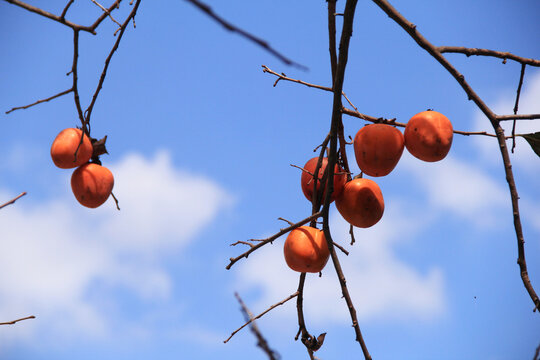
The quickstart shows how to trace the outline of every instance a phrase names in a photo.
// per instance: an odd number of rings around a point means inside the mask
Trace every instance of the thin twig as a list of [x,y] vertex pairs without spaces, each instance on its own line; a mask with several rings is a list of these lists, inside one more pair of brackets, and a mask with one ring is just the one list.
[[298,291],[281,301],[269,307],[269,308],[258,315],[254,317],[251,317],[247,322],[237,329],[231,333],[231,335],[225,340],[222,342],[226,343],[237,333],[253,321],[258,319],[260,318],[270,311],[292,299],[298,295]]
[[353,225],[350,225],[349,233],[351,237],[351,241],[350,244],[351,246],[355,243],[356,239],[355,241],[354,229]]
[[185,0],[198,8],[219,24],[223,26],[226,30],[237,33],[241,36],[255,43],[276,57],[284,63],[305,70],[309,69],[305,66],[295,62],[289,59],[270,46],[268,42],[249,33],[230,23],[215,13],[210,6],[198,0]]
[[107,7],[107,12],[104,12],[101,15],[90,27],[91,29],[96,30],[97,28],[108,15],[106,14],[112,12],[115,8],[119,8],[119,6],[122,0],[116,0],[108,9]]
[[117,20],[113,18],[109,10],[105,8],[99,3],[95,0],[91,0],[92,2],[102,9],[102,10],[111,20],[112,21],[120,27],[121,25]]
[[[347,108],[343,107],[342,112],[347,115],[359,118],[368,121],[375,123],[383,123],[393,125],[399,127],[405,127],[406,123],[397,122],[395,119],[388,119],[378,118],[364,114],[358,112]],[[453,133],[461,135],[469,136],[474,135],[479,135],[491,137],[497,137],[497,135],[488,133],[484,131],[478,132],[468,132],[464,131],[454,130]]]
[[16,5],[29,11],[45,17],[58,22],[71,28],[76,31],[82,30],[91,33],[95,35],[96,33],[93,28],[73,23],[67,20],[63,17],[55,15],[42,9],[28,4],[18,0],[4,0],[10,3]]
[[435,49],[441,53],[459,53],[464,54],[467,56],[475,55],[478,56],[486,56],[499,58],[504,59],[508,59],[524,64],[539,67],[540,65],[540,60],[533,59],[520,57],[508,52],[503,52],[486,49],[473,48],[469,48],[453,46],[440,46]]
[[540,114],[515,114],[511,115],[496,115],[494,119],[498,121],[519,120],[533,120],[540,119]]
[[15,320],[7,322],[1,322],[0,325],[13,325],[17,323],[18,322],[30,319],[35,319],[35,316],[31,315],[33,316],[29,316]]
[[4,113],[8,114],[16,110],[22,109],[26,109],[39,104],[42,103],[47,102],[54,99],[67,94],[74,90],[71,88],[52,96],[45,99],[42,99],[35,102],[31,104],[23,106],[15,107]]
[[[518,110],[520,96],[523,83],[526,65],[522,64],[521,68],[520,77],[516,94],[516,98],[514,107],[513,111],[515,116],[517,114]],[[515,140],[515,136],[516,136],[515,132],[517,119],[514,119],[512,129],[512,146],[511,150],[513,154],[514,153],[515,145],[516,145]]]
[[91,114],[96,101],[105,79],[110,62],[113,56],[119,45],[126,28],[132,18],[135,16],[141,0],[137,0],[134,6],[129,15],[121,26],[120,29],[120,33],[114,45],[106,59],[104,67],[99,80],[98,85],[93,95],[92,100],[85,112],[85,118],[88,123],[90,120]]
[[267,355],[270,360],[275,360],[279,359],[279,355],[273,350],[269,347],[268,343],[258,328],[254,320],[250,311],[242,300],[238,293],[235,293],[235,296],[240,304],[245,318],[250,324],[251,331],[253,332],[257,339],[257,344]]
[[1,205],[0,204],[0,209],[1,209],[9,205],[13,204],[19,199],[27,194],[27,192],[23,192],[17,196],[9,201]]
[[[278,77],[278,78],[274,84],[274,88],[279,80],[283,80],[301,84],[306,86],[309,87],[327,91],[332,92],[333,91],[331,87],[328,87],[314,84],[308,83],[304,81],[288,77],[284,74],[282,73],[280,74],[272,70],[265,65],[261,65],[264,73],[269,73]],[[342,93],[344,97],[347,101],[353,108],[358,109],[354,105],[348,98],[344,92],[342,92]]]
[[340,245],[334,241],[333,244],[336,247],[341,250],[344,254],[348,256],[349,254],[349,252],[344,248]]
[[282,229],[277,233],[268,238],[261,241],[256,245],[252,248],[240,255],[234,258],[230,257],[230,263],[226,267],[227,271],[238,261],[243,258],[247,258],[250,254],[268,243],[272,242],[284,234],[297,228],[312,220],[317,218],[321,216],[321,212],[318,212],[284,229]]
[[69,0],[69,1],[65,7],[64,8],[60,16],[60,19],[64,19],[66,14],[67,14],[67,12],[71,5],[73,4],[74,0]]

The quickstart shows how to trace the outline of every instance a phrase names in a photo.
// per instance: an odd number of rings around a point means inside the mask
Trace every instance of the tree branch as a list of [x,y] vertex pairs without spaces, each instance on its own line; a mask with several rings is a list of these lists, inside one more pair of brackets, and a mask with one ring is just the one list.
[[250,254],[268,243],[272,242],[284,234],[297,228],[307,223],[308,222],[321,216],[321,212],[318,212],[286,228],[282,229],[277,233],[266,239],[262,240],[256,245],[255,245],[245,252],[235,258],[230,257],[230,263],[226,267],[227,271],[238,261],[243,258],[247,258]]
[[253,318],[251,313],[238,294],[239,293],[235,293],[235,296],[240,304],[241,305],[244,316],[250,325],[251,330],[254,334],[258,340],[257,344],[267,355],[270,360],[275,360],[279,359],[279,355],[273,350],[269,347],[268,343],[256,325]]
[[255,43],[276,57],[284,63],[288,65],[293,66],[307,71],[307,67],[291,60],[286,57],[270,46],[268,42],[253,35],[241,29],[230,23],[215,13],[210,6],[198,0],[186,0],[206,14],[215,21],[224,27],[226,30],[237,33],[241,36]]
[[460,53],[465,55],[468,57],[472,55],[479,56],[486,56],[500,58],[505,60],[508,59],[524,64],[539,67],[540,65],[540,60],[529,58],[524,58],[513,54],[508,52],[503,52],[485,49],[473,48],[469,48],[453,46],[440,46],[436,47],[437,51],[441,53]]
[[250,317],[250,319],[243,325],[231,333],[231,335],[225,340],[222,342],[226,343],[237,333],[246,326],[256,320],[260,318],[273,309],[284,304],[285,303],[290,300],[299,295],[298,291],[281,301],[269,307],[269,308],[258,315],[254,317]]
[[4,113],[8,114],[16,110],[22,109],[26,109],[44,102],[47,102],[56,98],[67,94],[73,91],[73,88],[71,88],[52,96],[45,99],[39,100],[31,104],[23,106],[15,107]]
[[[96,33],[93,28],[86,26],[79,25],[71,22],[67,20],[62,16],[58,16],[37,7],[28,4],[18,0],[5,0],[7,2],[18,6],[29,11],[45,17],[58,22],[71,28],[76,31],[82,30],[96,35]],[[61,15],[65,15],[64,11]],[[64,10],[67,11],[67,9]]]
[[33,316],[30,316],[26,317],[11,321],[7,322],[1,322],[0,325],[13,325],[17,323],[18,322],[30,319],[35,319],[35,316],[31,315]]
[[19,199],[27,194],[27,192],[23,192],[17,196],[9,201],[1,205],[0,204],[0,209],[1,209],[9,205],[13,204]]

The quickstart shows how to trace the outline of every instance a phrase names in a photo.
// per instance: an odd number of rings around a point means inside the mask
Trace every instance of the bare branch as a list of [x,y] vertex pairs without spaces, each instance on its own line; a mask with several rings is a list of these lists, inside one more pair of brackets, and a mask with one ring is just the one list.
[[344,248],[342,246],[335,242],[333,242],[333,245],[343,252],[344,254],[348,256],[349,254],[349,252]]
[[211,7],[204,3],[198,0],[185,0],[187,1],[202,11],[215,21],[224,27],[226,30],[237,33],[241,36],[255,43],[273,55],[286,64],[292,66],[305,70],[309,69],[305,66],[295,62],[289,59],[271,47],[266,41],[259,38],[239,28],[225,20],[214,12]]
[[35,316],[31,315],[33,316],[30,316],[26,317],[11,321],[7,322],[1,322],[0,325],[13,325],[17,323],[18,322],[30,319],[35,319]]
[[238,294],[239,293],[235,293],[235,296],[240,304],[241,305],[244,316],[250,325],[251,330],[254,334],[258,340],[257,344],[267,355],[270,360],[275,360],[279,359],[279,355],[273,350],[269,346],[266,340],[256,325],[253,318],[251,313]]
[[79,25],[71,22],[65,19],[64,17],[55,15],[42,9],[28,4],[18,0],[4,0],[10,3],[16,5],[29,11],[45,17],[58,22],[67,26],[77,31],[82,30],[91,33],[95,35],[95,31],[91,27]]
[[121,27],[121,25],[117,20],[113,18],[109,10],[105,8],[99,3],[95,0],[91,0],[92,2],[102,9],[102,10],[111,20],[112,21],[120,27]]
[[345,7],[339,50],[337,67],[333,87],[333,102],[330,135],[330,148],[327,167],[328,171],[328,178],[323,208],[323,229],[332,261],[341,286],[343,296],[347,304],[352,322],[356,335],[356,341],[360,344],[365,360],[372,360],[364,340],[359,325],[355,308],[348,290],[345,277],[335,250],[329,227],[329,212],[334,183],[334,166],[337,161],[337,151],[339,127],[342,120],[342,92],[346,66],[348,59],[348,54],[350,39],[352,35],[352,28],[357,0],[347,0]]
[[468,57],[472,55],[481,56],[486,56],[500,58],[505,60],[508,59],[524,64],[539,67],[540,65],[540,60],[529,58],[524,58],[513,54],[508,52],[503,52],[485,49],[473,48],[469,48],[453,46],[440,46],[436,47],[437,51],[441,53],[459,53],[464,54]]
[[66,14],[67,14],[67,12],[71,5],[73,4],[74,0],[69,0],[69,1],[64,8],[60,16],[60,19],[64,19]]
[[[513,110],[514,114],[517,114],[518,110],[520,96],[523,83],[526,65],[522,64],[521,68],[520,77],[517,90],[516,93],[516,98],[514,108]],[[513,154],[515,147],[515,136],[516,136],[515,132],[517,119],[514,119],[512,129],[512,146],[511,150]]]
[[235,258],[230,258],[230,263],[226,267],[227,271],[238,261],[243,258],[247,258],[250,254],[268,243],[272,242],[284,234],[297,228],[312,220],[317,218],[321,216],[320,211],[304,219],[299,222],[284,229],[282,229],[277,233],[268,238],[261,241],[256,245],[251,248],[247,251],[240,255]]
[[16,110],[22,109],[26,109],[44,102],[47,102],[54,99],[67,94],[74,90],[71,88],[69,89],[52,96],[45,99],[39,100],[31,104],[24,106],[15,107],[4,113],[8,114]]
[[107,12],[105,12],[89,27],[93,30],[96,30],[97,28],[101,23],[108,15],[108,13],[112,12],[115,8],[118,8],[122,0],[116,0],[108,9],[107,7]]
[[[390,119],[378,118],[364,114],[360,113],[357,111],[351,110],[346,108],[342,108],[342,112],[347,115],[359,118],[368,121],[375,123],[382,123],[391,125],[399,127],[405,127],[406,123],[397,122],[395,119]],[[464,131],[454,130],[453,133],[466,136],[475,135],[479,135],[491,137],[497,137],[497,135],[488,133],[484,131],[478,132],[468,132]]]
[[225,341],[224,339],[224,343],[226,343],[237,333],[242,329],[253,321],[258,319],[260,318],[270,311],[279,306],[283,305],[283,304],[297,296],[298,296],[298,291],[281,301],[269,307],[269,308],[258,315],[254,317],[252,317],[243,325],[231,333],[231,334]]
[[9,201],[1,205],[0,204],[0,209],[1,209],[9,205],[13,204],[19,199],[27,194],[27,192],[23,192],[17,196]]
[[96,90],[93,95],[92,100],[85,112],[85,116],[86,122],[90,121],[91,114],[96,101],[100,91],[103,85],[111,59],[118,47],[127,26],[132,18],[136,17],[135,16],[141,0],[137,0],[132,10],[120,28],[120,33],[114,45],[105,61],[105,64],[98,83]]
[[512,115],[498,115],[494,118],[498,121],[519,120],[531,120],[540,119],[540,114],[516,114]]

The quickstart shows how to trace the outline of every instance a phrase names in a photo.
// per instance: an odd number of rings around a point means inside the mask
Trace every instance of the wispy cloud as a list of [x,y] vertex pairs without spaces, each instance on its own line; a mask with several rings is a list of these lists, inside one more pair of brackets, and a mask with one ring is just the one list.
[[199,231],[216,216],[218,211],[232,205],[232,197],[215,182],[206,177],[178,170],[173,164],[167,152],[161,152],[149,159],[137,154],[128,155],[118,163],[109,166],[115,175],[115,192],[121,202],[122,211],[118,212],[110,202],[95,210],[83,208],[74,200],[67,182],[65,196],[45,203],[31,205],[22,201],[0,211],[0,265],[0,318],[6,320],[29,314],[37,315],[40,321],[29,321],[23,326],[12,327],[0,337],[2,343],[30,338],[34,335],[63,337],[77,335],[106,336],[109,326],[105,313],[91,291],[97,286],[105,291],[100,296],[102,302],[116,302],[114,291],[124,289],[142,299],[162,300],[169,298],[173,284],[169,275],[159,260],[168,253],[179,251],[194,239]]

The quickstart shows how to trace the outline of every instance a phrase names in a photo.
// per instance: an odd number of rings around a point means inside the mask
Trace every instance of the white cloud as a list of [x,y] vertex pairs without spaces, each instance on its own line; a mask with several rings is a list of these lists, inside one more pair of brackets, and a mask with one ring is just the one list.
[[[395,200],[392,204],[388,204],[382,220],[370,229],[355,229],[356,243],[352,246],[348,257],[339,252],[347,283],[360,320],[387,319],[395,320],[416,318],[427,319],[441,315],[445,311],[444,288],[444,279],[440,269],[433,267],[423,273],[397,258],[392,247],[396,244],[410,241],[428,220]],[[239,266],[237,287],[246,293],[249,289],[259,289],[262,295],[253,307],[253,311],[261,311],[276,302],[295,292],[298,285],[298,274],[287,267],[283,258],[282,249],[283,239],[261,250]],[[305,289],[304,306],[306,317],[317,324],[349,321],[349,315],[330,259],[321,278],[313,274],[308,274]],[[336,212],[332,218],[331,224],[334,240],[345,246],[350,238],[348,234],[349,226]],[[274,309],[272,317],[294,319],[296,308],[291,304],[281,309]]]
[[[62,198],[39,204],[33,204],[22,199],[14,205],[5,208],[0,211],[0,300],[0,319],[9,320],[31,314],[36,315],[40,321],[29,321],[22,326],[10,327],[9,336],[0,336],[0,343],[16,339],[20,340],[38,333],[42,336],[57,334],[64,336],[79,334],[102,336],[108,332],[108,322],[103,311],[89,294],[93,286],[97,285],[111,291],[120,287],[131,291],[143,299],[167,299],[171,294],[172,281],[166,270],[159,265],[159,257],[171,251],[178,251],[195,238],[198,232],[222,210],[232,204],[231,196],[213,181],[201,176],[180,171],[173,166],[167,153],[161,151],[152,160],[133,153],[110,167],[115,175],[115,192],[121,201],[122,211],[116,211],[111,199],[99,209],[87,209],[77,204],[66,181],[66,193]],[[100,295],[100,301],[107,302],[106,298],[113,294]],[[0,191],[5,201],[10,198],[5,191]]]
[[401,167],[410,172],[413,176],[417,185],[426,193],[430,205],[436,210],[446,210],[478,226],[491,226],[497,224],[501,209],[506,209],[509,205],[509,196],[505,188],[498,182],[493,179],[478,165],[462,161],[450,156],[439,162],[427,163],[414,158],[408,154],[404,154],[400,162]]

